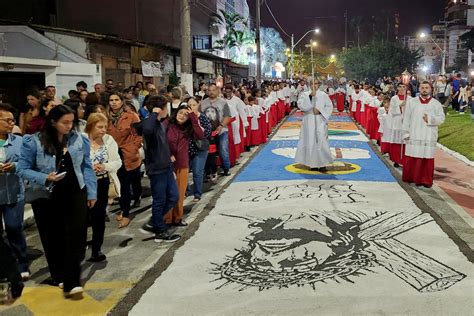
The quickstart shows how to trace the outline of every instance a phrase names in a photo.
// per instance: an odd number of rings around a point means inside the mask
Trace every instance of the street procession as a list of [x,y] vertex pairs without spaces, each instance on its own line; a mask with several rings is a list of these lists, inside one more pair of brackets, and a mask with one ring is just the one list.
[[0,147],[0,315],[469,315],[474,311],[474,66],[474,0],[402,0],[398,2],[348,1],[219,0],[101,1],[39,1],[28,0],[2,4],[0,17]]

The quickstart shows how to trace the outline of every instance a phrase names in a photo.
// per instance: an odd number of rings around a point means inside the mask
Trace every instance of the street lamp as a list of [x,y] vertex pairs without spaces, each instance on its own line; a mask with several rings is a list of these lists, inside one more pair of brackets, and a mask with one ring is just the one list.
[[294,36],[292,33],[291,38],[291,63],[290,78],[292,81],[293,77],[293,70],[294,52],[294,48],[300,43],[302,39],[310,33],[313,32],[316,34],[320,34],[321,30],[319,28],[315,28],[308,31],[295,43],[294,42]]
[[419,35],[419,37],[423,39],[425,38],[429,38],[437,47],[441,52],[442,54],[441,75],[445,75],[445,71],[446,55],[446,50],[440,47],[438,43],[429,35],[423,32],[422,31]]
[[304,46],[306,47],[310,47],[311,53],[311,61],[312,75],[313,81],[314,79],[314,63],[313,52],[313,48],[317,47],[318,43],[315,41],[311,41],[311,43]]

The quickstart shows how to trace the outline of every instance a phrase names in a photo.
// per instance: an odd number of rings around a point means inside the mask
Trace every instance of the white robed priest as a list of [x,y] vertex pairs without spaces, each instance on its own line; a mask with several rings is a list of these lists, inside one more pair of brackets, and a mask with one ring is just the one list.
[[326,171],[326,167],[334,161],[333,155],[331,154],[328,137],[328,122],[333,110],[333,105],[328,95],[324,92],[319,90],[320,82],[315,80],[312,86],[312,91],[304,92],[300,93],[297,103],[298,107],[304,114],[295,158],[295,162],[306,166],[317,171]]

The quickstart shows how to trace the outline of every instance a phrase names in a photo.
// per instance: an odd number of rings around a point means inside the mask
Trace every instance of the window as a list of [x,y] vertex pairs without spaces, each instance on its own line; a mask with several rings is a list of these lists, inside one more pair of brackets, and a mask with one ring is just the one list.
[[196,35],[198,36],[193,36],[193,49],[198,50],[207,50],[212,49],[212,40],[211,35]]

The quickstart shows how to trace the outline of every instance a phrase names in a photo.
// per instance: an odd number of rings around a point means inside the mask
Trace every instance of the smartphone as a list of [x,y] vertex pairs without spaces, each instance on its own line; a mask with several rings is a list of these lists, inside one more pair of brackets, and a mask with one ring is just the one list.
[[55,176],[57,180],[61,180],[65,176],[67,172],[62,172],[60,173],[55,175]]

